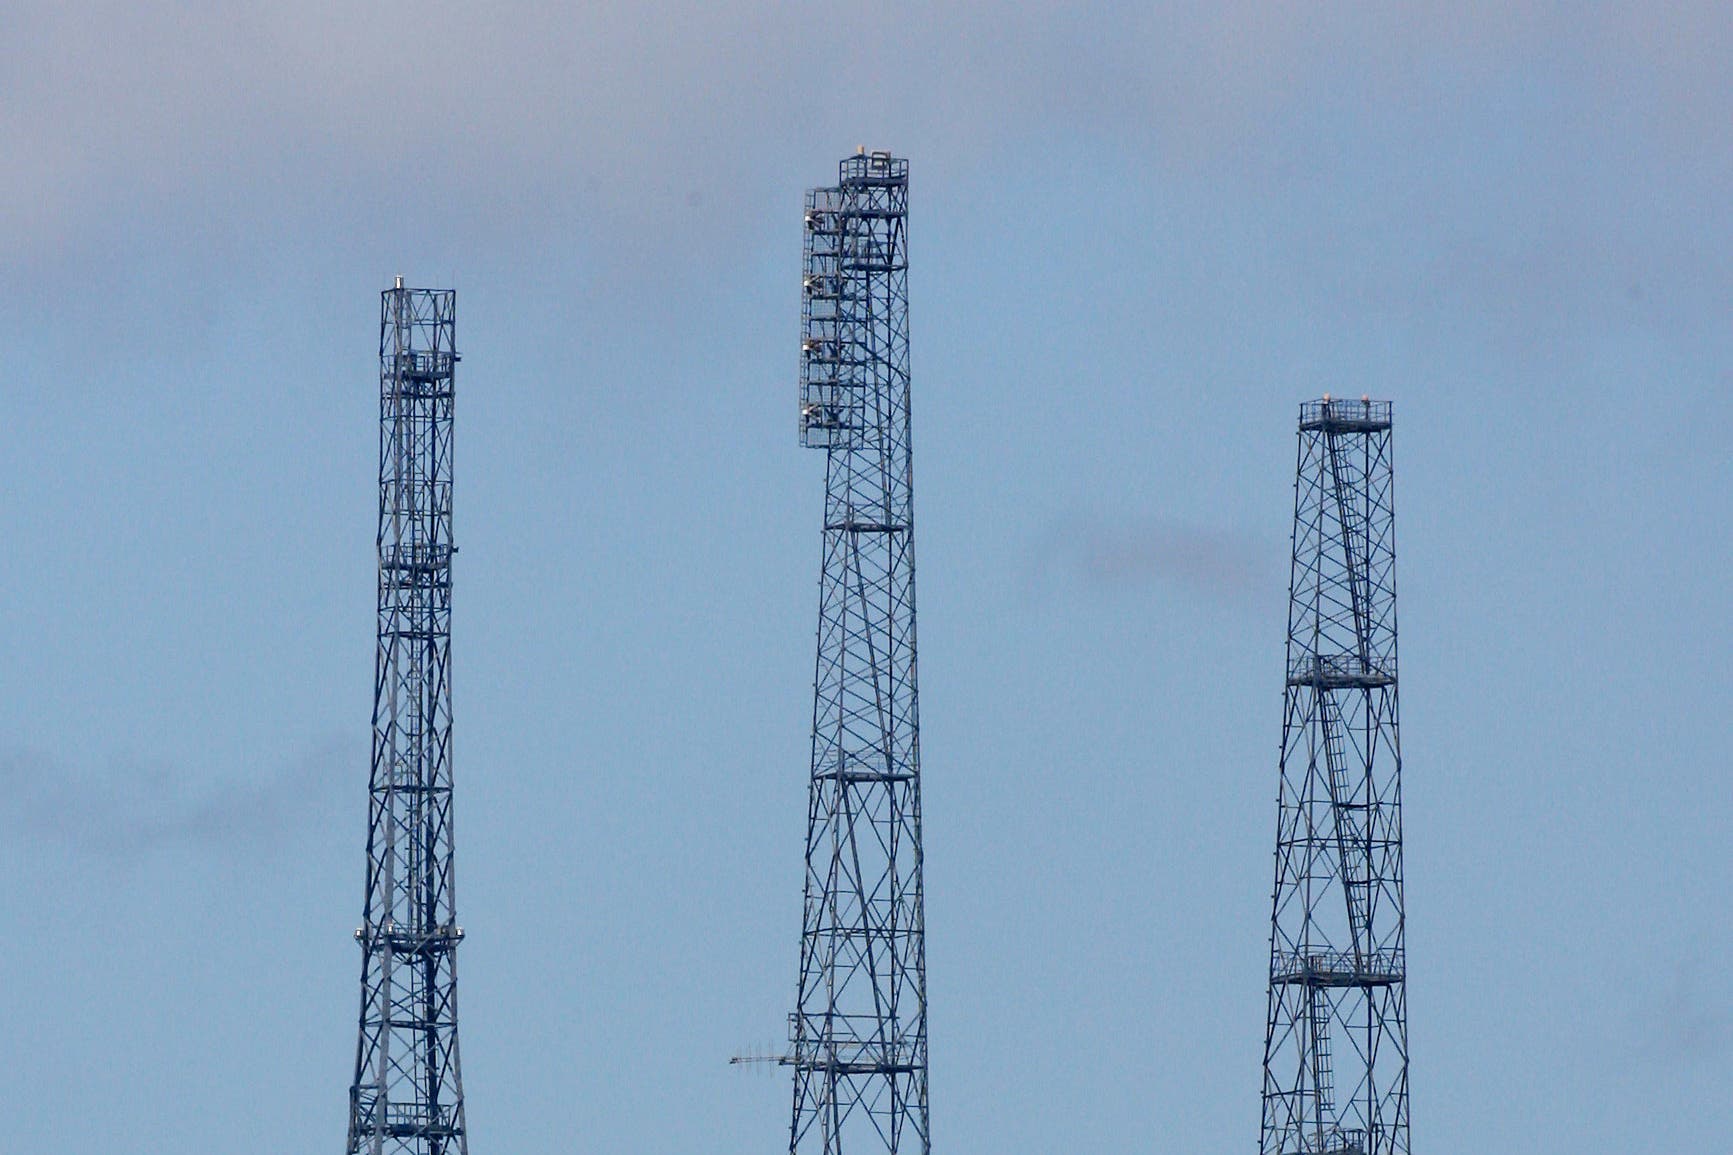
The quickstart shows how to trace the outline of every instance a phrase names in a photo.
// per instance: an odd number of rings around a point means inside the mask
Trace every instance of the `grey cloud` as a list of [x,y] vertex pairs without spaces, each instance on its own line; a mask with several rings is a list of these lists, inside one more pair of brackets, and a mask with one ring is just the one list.
[[696,230],[739,215],[769,188],[753,175],[767,163],[851,143],[892,144],[953,164],[1045,131],[1099,133],[1166,163],[1196,162],[1274,132],[1283,111],[1348,79],[1372,102],[1472,88],[1491,73],[1524,68],[1538,47],[1563,44],[1583,61],[1583,91],[1622,105],[1633,94],[1654,105],[1656,123],[1695,125],[1695,144],[1728,143],[1733,100],[1715,80],[1733,18],[1717,5],[1579,7],[1545,2],[1385,5],[1359,0],[1295,7],[1239,2],[1048,4],[895,3],[841,7],[776,0],[584,4],[192,4],[25,0],[0,18],[0,252],[61,240],[136,201],[170,203],[218,186],[238,197],[292,198],[309,187],[434,178],[485,203],[501,189],[531,184],[551,198],[589,189],[590,209],[622,225],[651,229],[698,184],[709,189]]
[[1042,585],[1061,575],[1100,592],[1138,590],[1157,582],[1197,599],[1231,607],[1248,607],[1279,593],[1275,583],[1278,570],[1260,544],[1236,534],[1147,517],[1117,518],[1070,518],[1055,522],[1035,543],[1032,572]]
[[1706,943],[1696,943],[1676,961],[1666,987],[1649,991],[1637,1011],[1634,1029],[1639,1038],[1639,1047],[1651,1060],[1674,1061],[1705,1065],[1718,1064],[1733,1053],[1733,1007],[1728,1004],[1722,987],[1711,979],[1711,955]]
[[359,797],[358,775],[365,775],[365,756],[344,743],[330,743],[283,764],[200,791],[188,792],[179,775],[160,766],[120,765],[97,775],[72,769],[61,761],[36,752],[14,750],[0,753],[0,825],[13,837],[54,844],[101,857],[129,858],[172,846],[214,850],[241,849],[279,840],[325,816],[349,783]]

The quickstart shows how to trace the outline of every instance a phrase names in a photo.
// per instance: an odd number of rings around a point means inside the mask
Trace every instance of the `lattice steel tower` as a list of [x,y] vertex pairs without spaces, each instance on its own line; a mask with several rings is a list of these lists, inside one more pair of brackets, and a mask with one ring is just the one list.
[[453,885],[450,636],[452,557],[452,440],[455,352],[455,293],[404,288],[401,279],[383,295],[380,337],[380,491],[378,533],[378,640],[374,701],[367,874],[363,925],[355,932],[363,953],[359,1036],[346,1152],[463,1155],[467,1148],[458,1052],[455,953],[463,932],[456,922]]
[[876,151],[841,161],[838,186],[813,190],[806,196],[800,426],[802,444],[826,451],[826,484],[802,939],[797,1006],[790,1018],[791,1049],[784,1061],[795,1069],[790,1153],[832,1155],[929,1151],[927,1035],[917,694],[907,281],[907,161]]
[[1409,1123],[1394,557],[1394,514],[1390,403],[1326,398],[1302,405],[1300,418],[1267,1024],[1260,1155],[1407,1155]]

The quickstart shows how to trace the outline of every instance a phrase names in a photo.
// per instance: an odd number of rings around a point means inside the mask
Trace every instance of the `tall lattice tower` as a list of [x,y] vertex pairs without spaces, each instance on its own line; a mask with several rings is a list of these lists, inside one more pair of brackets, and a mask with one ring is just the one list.
[[1407,1155],[1409,1122],[1394,553],[1394,514],[1390,403],[1326,398],[1302,405],[1300,418],[1267,1024],[1260,1155]]
[[807,193],[800,423],[801,443],[827,453],[803,926],[797,1008],[790,1018],[791,1048],[784,1061],[795,1069],[790,1152],[817,1155],[929,1152],[928,1072],[917,691],[907,280],[907,161],[877,151],[842,160],[837,185]]
[[435,1155],[468,1151],[458,1053],[455,951],[464,934],[456,922],[453,868],[450,631],[452,558],[452,440],[455,352],[455,293],[405,288],[401,279],[383,294],[380,339],[380,491],[378,533],[378,625],[364,922],[355,934],[363,953],[359,1031],[346,1151],[351,1155],[394,1152]]

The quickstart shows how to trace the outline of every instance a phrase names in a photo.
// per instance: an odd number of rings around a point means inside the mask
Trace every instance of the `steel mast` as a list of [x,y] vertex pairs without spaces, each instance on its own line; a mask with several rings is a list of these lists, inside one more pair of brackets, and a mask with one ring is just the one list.
[[1406,1155],[1410,1151],[1397,669],[1391,404],[1326,397],[1301,406],[1297,472],[1263,1096],[1260,1155]]
[[928,1153],[928,1074],[916,652],[907,275],[907,162],[880,151],[843,159],[837,186],[812,190],[806,197],[800,426],[801,443],[827,454],[803,922],[797,1006],[790,1018],[790,1051],[783,1061],[794,1068],[791,1155]]
[[374,700],[367,873],[363,923],[356,932],[363,958],[359,1031],[346,1150],[350,1154],[466,1155],[467,1144],[458,1050],[455,951],[464,934],[456,921],[453,880],[450,642],[452,558],[452,435],[455,352],[455,292],[405,289],[401,279],[383,294],[380,336],[380,455],[378,536],[378,640]]

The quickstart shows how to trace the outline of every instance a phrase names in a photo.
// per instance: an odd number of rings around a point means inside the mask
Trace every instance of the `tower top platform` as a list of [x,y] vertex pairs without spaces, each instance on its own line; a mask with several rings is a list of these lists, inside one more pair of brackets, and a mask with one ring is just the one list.
[[847,187],[852,186],[890,185],[907,182],[909,163],[907,159],[893,157],[888,151],[864,151],[842,160],[839,165],[839,185]]
[[1358,399],[1334,398],[1327,394],[1323,398],[1301,404],[1300,429],[1333,432],[1374,432],[1389,429],[1391,425],[1391,402],[1372,400],[1366,397]]

